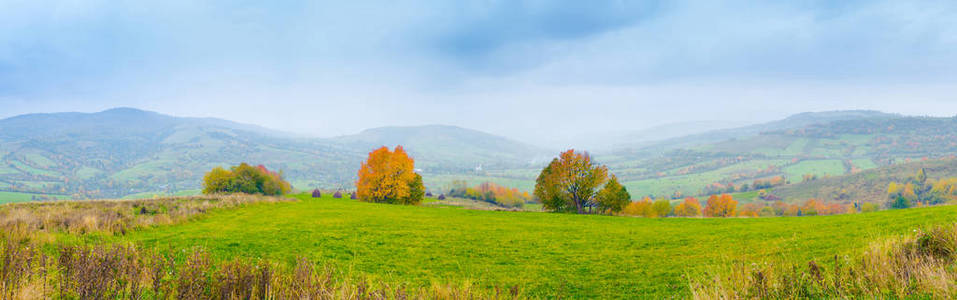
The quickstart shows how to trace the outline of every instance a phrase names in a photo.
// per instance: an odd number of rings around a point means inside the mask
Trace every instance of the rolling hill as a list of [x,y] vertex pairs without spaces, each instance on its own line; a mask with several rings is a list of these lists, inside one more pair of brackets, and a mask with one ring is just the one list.
[[[698,195],[708,186],[741,186],[755,180],[783,176],[793,183],[802,182],[804,175],[837,176],[913,160],[948,157],[957,153],[957,118],[897,117],[878,115],[873,117],[831,121],[786,129],[771,130],[710,143],[665,150],[661,147],[616,153],[597,157],[622,178],[633,195],[667,196],[677,192],[687,195]],[[675,141],[680,143],[684,138]]]
[[130,108],[119,108],[96,113],[64,113],[24,115],[0,120],[0,191],[71,195],[77,198],[121,197],[133,194],[168,193],[199,188],[203,174],[213,167],[248,162],[282,170],[294,185],[301,188],[323,187],[330,188],[350,188],[361,161],[375,147],[400,143],[417,158],[418,166],[426,174],[470,173],[480,164],[486,169],[523,167],[545,151],[492,135],[457,127],[435,126],[372,129],[356,135],[329,139],[295,137],[291,134],[219,119],[174,117]]
[[[35,114],[0,120],[0,191],[74,196],[78,198],[122,197],[198,189],[202,175],[212,167],[247,162],[263,164],[272,169],[281,169],[296,187],[351,188],[357,168],[367,153],[376,147],[401,144],[415,157],[428,189],[439,190],[453,180],[466,180],[474,184],[487,181],[531,191],[541,166],[555,153],[517,141],[477,131],[451,126],[384,127],[366,130],[357,134],[325,139],[296,137],[287,133],[218,119],[174,117],[130,108],[120,108],[92,114],[79,113]],[[596,159],[610,167],[634,196],[698,195],[710,186],[741,186],[754,180],[782,176],[797,184],[807,175],[839,176],[913,160],[944,157],[957,154],[957,118],[907,117],[870,111],[843,111],[800,114],[778,121],[658,141],[645,147],[596,154]]]
[[471,170],[479,166],[495,169],[512,168],[543,160],[551,155],[550,151],[505,138],[478,131],[454,126],[434,125],[409,127],[382,127],[365,130],[357,134],[330,139],[349,148],[360,149],[372,149],[376,147],[401,145],[408,150],[413,157],[421,157],[419,167],[435,169],[442,168],[448,171],[460,171]]
[[861,202],[869,202],[882,204],[888,201],[887,192],[889,182],[905,182],[916,174],[920,169],[924,169],[929,179],[936,180],[942,178],[957,177],[957,159],[950,157],[941,159],[927,160],[921,160],[861,171],[841,176],[832,176],[817,178],[813,180],[778,187],[771,190],[774,195],[782,198],[786,201],[796,202],[808,199],[817,199],[829,201],[851,200]]
[[334,182],[338,174],[348,171],[351,163],[357,163],[358,157],[355,151],[338,148],[330,143],[290,139],[284,134],[254,126],[239,124],[223,120],[173,117],[135,109],[121,108],[92,114],[68,113],[24,115],[0,121],[0,187],[7,191],[38,192],[73,195],[79,198],[100,197],[116,197],[148,191],[172,191],[197,188],[203,174],[212,167],[250,161],[286,171],[291,178],[306,178],[318,181]]

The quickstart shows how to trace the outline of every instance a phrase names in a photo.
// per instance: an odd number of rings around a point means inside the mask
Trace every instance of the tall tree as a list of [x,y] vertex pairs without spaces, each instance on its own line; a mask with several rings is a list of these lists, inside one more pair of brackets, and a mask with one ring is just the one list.
[[576,212],[582,215],[595,206],[595,199],[599,188],[607,179],[607,167],[595,164],[587,153],[581,153],[569,150],[562,153],[543,170],[536,181],[535,194],[542,202],[545,209],[562,212]]
[[596,199],[599,212],[604,213],[616,213],[621,211],[624,207],[630,203],[631,197],[626,188],[619,183],[617,177],[612,174],[607,182],[598,194]]
[[414,160],[408,156],[401,146],[396,146],[394,151],[390,151],[387,147],[382,147],[371,152],[360,168],[356,185],[358,198],[363,201],[384,203],[403,204],[416,204],[420,202],[424,193],[421,177],[414,172]]

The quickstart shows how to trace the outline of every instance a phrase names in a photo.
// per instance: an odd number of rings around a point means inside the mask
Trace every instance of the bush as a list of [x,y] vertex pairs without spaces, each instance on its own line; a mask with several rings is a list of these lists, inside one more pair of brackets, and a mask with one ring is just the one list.
[[879,210],[879,205],[874,203],[863,203],[861,206],[861,212],[874,212]]
[[333,194],[333,198],[340,199],[342,198],[342,193],[339,191],[338,191]]
[[509,188],[490,182],[486,182],[473,187],[467,187],[467,183],[463,181],[455,181],[449,192],[449,196],[469,199],[487,202],[493,204],[504,207],[521,207],[527,202],[531,200],[531,196],[526,192],[524,193],[515,188]]
[[261,165],[254,167],[245,163],[243,163],[226,170],[220,167],[215,168],[205,175],[203,194],[236,193],[256,194],[269,195],[282,195],[291,191],[291,185],[282,178],[282,173],[272,172]]
[[321,196],[321,191],[319,189],[315,189],[312,193],[312,197],[315,198],[320,198]]

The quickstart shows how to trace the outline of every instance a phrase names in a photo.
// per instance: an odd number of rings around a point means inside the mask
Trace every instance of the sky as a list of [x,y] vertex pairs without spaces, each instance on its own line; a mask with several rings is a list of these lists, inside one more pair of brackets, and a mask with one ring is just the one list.
[[869,109],[913,115],[954,116],[957,106],[957,1],[622,1],[400,1],[198,1],[0,0],[0,118],[27,113],[72,111],[93,112],[123,105],[180,116],[218,117],[313,136],[331,136],[354,133],[372,127],[435,124],[458,125],[540,144],[562,144],[589,134],[642,129],[663,124],[699,121],[763,122],[806,111]]

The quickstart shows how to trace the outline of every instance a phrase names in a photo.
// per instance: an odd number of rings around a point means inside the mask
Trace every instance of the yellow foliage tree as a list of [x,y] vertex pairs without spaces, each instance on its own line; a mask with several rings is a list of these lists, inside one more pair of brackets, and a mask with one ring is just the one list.
[[684,201],[675,206],[674,211],[674,215],[681,217],[694,217],[701,216],[701,204],[697,199],[692,197],[684,198]]
[[644,197],[641,201],[631,202],[623,209],[621,213],[625,215],[636,216],[641,216],[650,218],[657,217],[657,214],[653,206],[653,203],[649,197]]

